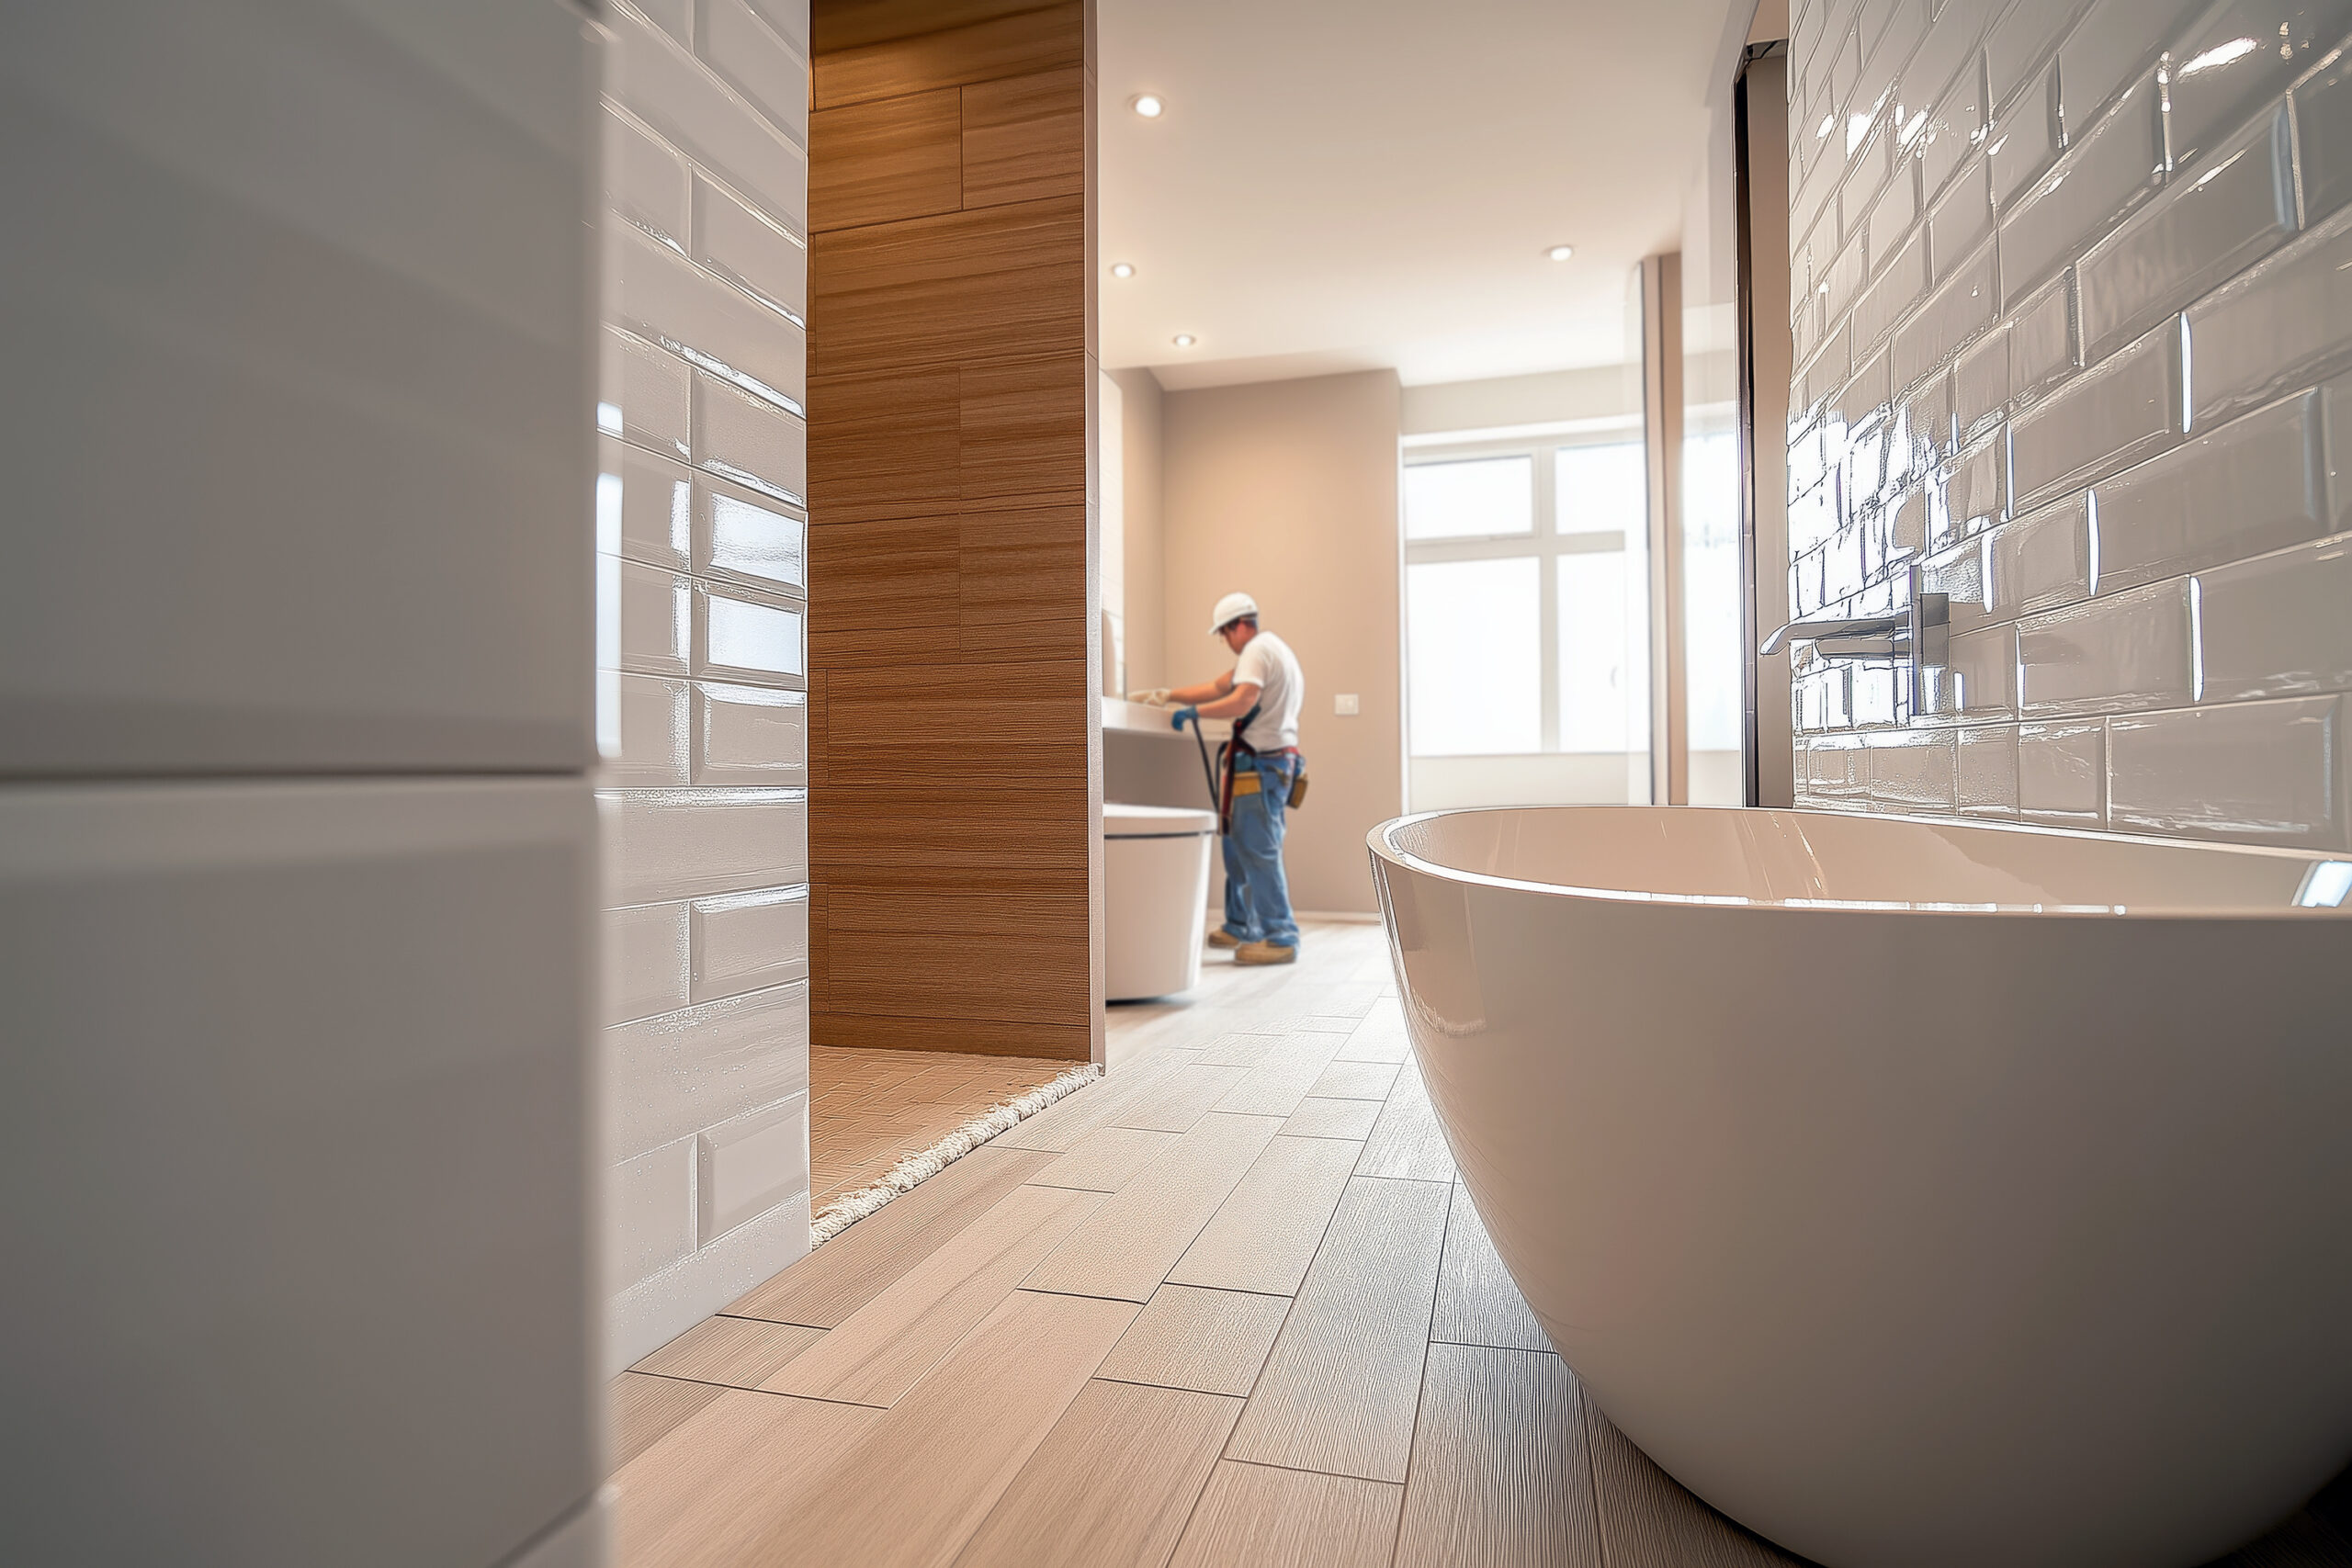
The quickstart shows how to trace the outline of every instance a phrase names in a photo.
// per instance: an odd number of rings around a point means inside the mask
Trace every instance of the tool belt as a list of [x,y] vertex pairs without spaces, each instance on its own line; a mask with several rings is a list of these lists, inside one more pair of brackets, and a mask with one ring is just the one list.
[[[1220,834],[1230,835],[1233,803],[1237,797],[1263,793],[1262,775],[1253,767],[1245,771],[1236,765],[1241,757],[1254,758],[1262,755],[1242,739],[1244,730],[1259,716],[1260,706],[1255,705],[1233,725],[1230,739],[1219,747],[1217,768],[1217,803]],[[1304,804],[1308,785],[1302,755],[1294,749],[1286,749],[1289,755],[1299,757],[1300,764],[1291,782],[1284,805],[1295,807]]]

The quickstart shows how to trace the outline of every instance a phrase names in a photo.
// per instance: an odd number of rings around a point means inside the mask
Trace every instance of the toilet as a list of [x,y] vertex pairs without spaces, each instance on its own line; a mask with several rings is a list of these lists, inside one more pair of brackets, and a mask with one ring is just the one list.
[[1111,1000],[1136,1000],[1172,995],[1191,988],[1198,980],[1216,816],[1207,809],[1107,804],[1103,806],[1106,998]]

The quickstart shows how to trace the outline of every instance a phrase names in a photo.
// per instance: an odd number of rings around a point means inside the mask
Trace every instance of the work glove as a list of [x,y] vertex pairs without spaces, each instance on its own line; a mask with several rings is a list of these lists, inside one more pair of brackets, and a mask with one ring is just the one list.
[[1180,732],[1184,729],[1188,722],[1197,726],[1200,717],[1196,708],[1188,706],[1178,709],[1172,716],[1171,728]]
[[1170,694],[1170,688],[1158,688],[1127,694],[1129,701],[1157,707],[1165,707],[1168,704]]

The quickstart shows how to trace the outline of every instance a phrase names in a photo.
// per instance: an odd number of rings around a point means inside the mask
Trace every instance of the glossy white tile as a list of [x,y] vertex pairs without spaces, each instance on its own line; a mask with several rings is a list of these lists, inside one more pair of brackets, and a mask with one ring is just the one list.
[[736,784],[795,786],[807,783],[807,697],[799,692],[698,682],[693,690],[694,782],[698,784]]
[[656,786],[688,784],[689,750],[688,688],[684,681],[606,670],[599,671],[598,680],[614,712],[617,746],[598,773],[599,783],[607,786],[640,785]]
[[1891,333],[1896,321],[1925,296],[1929,284],[1926,230],[1916,231],[1878,269],[1875,279],[1856,304],[1852,317],[1856,347],[1880,344]]
[[[2168,128],[2175,165],[2187,169],[2321,56],[2333,48],[2352,27],[2352,6],[2340,0],[2225,0],[2169,39]],[[2258,39],[2265,47],[2245,49],[2243,39]]]
[[752,6],[777,32],[790,49],[805,61],[810,56],[810,0],[752,0]]
[[1985,56],[1992,102],[2006,110],[2011,100],[2031,87],[2048,94],[2047,76],[2055,73],[2041,69],[2074,20],[2084,9],[2083,0],[2032,0],[2000,10],[1997,6],[1985,8],[2001,12],[1986,38]]
[[2299,238],[2188,310],[2188,339],[2192,358],[2188,397],[2199,427],[2222,420],[2334,374],[2352,361],[2352,209]]
[[1998,820],[2016,820],[2019,810],[2018,747],[2017,725],[1996,725],[1958,730],[1955,765],[1957,810],[1961,816]]
[[2321,458],[2319,393],[2309,391],[2234,421],[2096,486],[2101,591],[2146,582],[2317,538],[2327,531],[2325,486]]
[[599,558],[600,572],[616,582],[617,668],[624,671],[662,675],[686,674],[692,604],[689,579],[637,562],[607,557]]
[[612,1293],[690,1255],[696,1247],[695,1139],[686,1136],[605,1168],[604,1289]]
[[778,33],[743,0],[698,0],[696,52],[775,126],[805,149],[808,141],[808,67]]
[[1993,623],[1995,617],[1990,558],[1991,536],[1982,536],[1950,546],[1928,558],[1922,567],[1922,592],[1945,595],[1951,628],[1959,634],[1978,630]]
[[809,890],[795,887],[721,898],[695,900],[692,907],[692,999],[704,1002],[808,977]]
[[604,914],[605,1023],[617,1023],[672,1010],[687,1005],[689,998],[689,911],[685,903],[672,902],[609,909]]
[[2019,820],[2038,825],[2098,829],[2106,827],[2106,727],[2103,719],[2058,723],[2028,723],[2018,726],[2017,745]]
[[806,429],[801,421],[773,404],[704,371],[694,373],[695,457],[700,466],[803,508],[807,505]]
[[2002,626],[1951,638],[1946,666],[1930,666],[1923,683],[1928,710],[1922,716],[1973,722],[2012,716],[2017,709],[2017,636],[2013,627]]
[[2065,490],[2091,482],[2157,453],[2177,440],[2180,416],[2177,367],[2179,333],[2167,323],[2062,387],[2036,407],[2019,415],[2011,426],[2016,503],[2030,507]]
[[[1917,138],[1924,186],[1930,195],[1941,189],[1983,142],[1986,118],[1981,55],[1972,50],[1958,62],[1956,73],[1934,103]],[[1939,278],[1950,265],[1940,252],[1935,259]],[[1937,39],[1947,35],[1940,26],[1931,33],[1929,49],[1935,49]],[[1962,11],[1952,14],[1955,21],[1962,21],[1969,13]],[[1951,36],[1960,36],[1963,29],[1954,28]]]
[[2155,192],[2164,171],[2157,83],[2153,73],[2143,78],[2052,169],[2007,208],[2000,221],[2000,267],[2005,288],[2020,292],[2041,283]]
[[694,178],[694,257],[706,266],[805,323],[807,313],[808,252],[804,242],[744,203],[698,172]]
[[[1899,156],[1893,176],[1865,220],[1864,243],[1873,273],[1883,275],[1905,243],[1908,231],[1919,213],[1916,160]],[[1918,237],[1920,271],[1919,288],[1923,289],[1927,280],[1924,234]]]
[[[2294,88],[2293,98],[2304,216],[2308,221],[2319,223],[2352,199],[2352,51],[2340,47],[2329,51]],[[2352,13],[2352,6],[2338,5],[2337,9]]]
[[1818,802],[1850,809],[1865,805],[1869,797],[1871,757],[1860,736],[1842,736],[1815,742],[1810,749],[1808,774],[1812,795]]
[[703,1133],[699,1138],[697,1190],[700,1240],[706,1244],[808,1187],[808,1098],[805,1091],[776,1106],[763,1109]]
[[806,986],[797,983],[607,1028],[603,1032],[607,1151],[623,1159],[707,1129],[752,1109],[777,1103],[808,1089],[808,1020]]
[[741,579],[766,590],[795,592],[806,590],[805,538],[807,525],[802,517],[777,505],[771,498],[707,477],[697,480],[694,507],[695,558],[697,571],[710,577]]
[[807,881],[807,798],[805,790],[695,788],[682,790],[598,792],[598,805],[606,820],[608,898],[616,906],[796,884]]
[[2100,564],[2093,537],[2088,491],[2058,501],[2007,525],[1992,537],[1989,598],[2004,618],[2061,608],[2088,598],[2098,586],[2094,575]]
[[2200,573],[2201,651],[2207,701],[2224,702],[2352,689],[2352,536],[2340,535],[2317,543]]
[[2006,412],[2009,372],[2009,326],[2004,325],[1991,332],[1958,357],[1949,382],[1955,434],[1960,443],[1974,442],[1993,433]]
[[2113,829],[2326,849],[2352,848],[2346,833],[2343,790],[2341,698],[2332,696],[2209,707],[2116,718],[2110,722],[2110,826]]
[[691,454],[691,369],[682,359],[628,332],[608,325],[604,330],[604,367],[598,427],[657,452],[684,459]]
[[2060,145],[2056,118],[2055,70],[2046,69],[2018,97],[1999,111],[1985,138],[1994,202],[2005,209],[2018,202],[2057,156]]
[[1951,816],[1956,811],[1956,749],[1952,732],[1946,730],[1898,730],[1872,735],[1869,739],[1871,777],[1870,796],[1873,810],[1898,814]]
[[2011,457],[2007,430],[1996,430],[1954,458],[1941,484],[1930,486],[1929,542],[1931,548],[1970,536],[2000,521],[2007,512]]
[[609,0],[604,17],[615,39],[606,90],[666,141],[714,172],[780,221],[796,228],[806,227],[807,157],[798,145],[771,125],[735,88],[724,83],[673,39],[650,26],[628,0]]
[[681,464],[610,436],[600,437],[600,471],[598,491],[598,549],[666,570],[689,570],[692,547],[691,472]]
[[713,370],[754,390],[801,407],[806,398],[806,348],[803,330],[778,310],[689,261],[684,254],[629,225],[615,225],[613,231],[618,278],[617,319],[621,325],[649,340],[662,343],[706,370]]
[[2290,122],[2283,105],[2220,148],[2198,172],[2176,181],[2163,196],[2120,225],[2084,255],[2077,268],[2086,354],[2094,363],[2281,244],[2296,227],[2296,201]]
[[1919,312],[1896,331],[1892,354],[1893,380],[1899,388],[1910,388],[1980,333],[1993,325],[1997,313],[1996,246],[1989,242],[1974,254],[1961,261],[1945,281],[1938,286]]
[[2070,143],[2080,140],[2131,80],[2156,63],[2160,52],[2177,30],[2210,5],[2211,0],[2094,0],[2059,48],[2060,122]]
[[626,220],[683,246],[689,221],[688,167],[684,160],[626,111],[607,103],[603,110],[604,198],[608,208]]
[[2074,276],[2070,270],[2016,308],[2009,331],[2009,396],[2019,408],[2037,400],[2073,375],[2080,364],[2075,326]]
[[695,588],[695,673],[699,677],[759,683],[801,684],[806,681],[805,610],[796,602],[760,597],[746,589],[698,584]]
[[2177,580],[2098,599],[2018,624],[2021,713],[2031,716],[2118,711],[2183,705],[2197,698],[2191,583]]

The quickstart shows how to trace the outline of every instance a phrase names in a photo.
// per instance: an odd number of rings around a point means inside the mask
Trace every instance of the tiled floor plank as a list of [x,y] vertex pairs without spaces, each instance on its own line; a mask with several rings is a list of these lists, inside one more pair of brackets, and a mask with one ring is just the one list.
[[1107,1563],[1158,1568],[1172,1552],[1240,1409],[1240,1400],[1159,1387],[1099,1381],[1087,1385],[1042,1442],[956,1562],[958,1568],[1091,1568]]
[[1099,1377],[1236,1396],[1250,1393],[1292,1303],[1285,1298],[1168,1284],[1157,1291],[1099,1371]]
[[1674,1565],[1678,1568],[1802,1568],[1803,1562],[1739,1527],[1688,1492],[1650,1461],[1588,1401],[1582,1401],[1584,1422],[1590,1456],[1602,1558],[1609,1564]]
[[1117,1298],[1136,1303],[1147,1302],[1272,1136],[1279,1123],[1272,1119],[1209,1114],[1100,1208],[1038,1266],[1026,1282],[1031,1289]]
[[1227,1450],[1234,1459],[1390,1482],[1405,1480],[1440,1264],[1449,1189],[1433,1183],[1358,1178],[1351,1180]]
[[1348,1181],[1359,1151],[1345,1141],[1273,1137],[1167,1277],[1171,1282],[1280,1295],[1290,1295],[1298,1289]]
[[1302,1101],[1297,1111],[1285,1122],[1282,1132],[1288,1136],[1311,1136],[1343,1139],[1362,1144],[1369,1135],[1379,1115],[1382,1101],[1363,1100],[1331,1100],[1309,1098]]
[[806,1326],[718,1315],[706,1320],[636,1363],[635,1371],[752,1389],[826,1335],[824,1330]]
[[1536,1351],[1550,1351],[1551,1344],[1495,1250],[1465,1189],[1457,1182],[1453,1190],[1448,1228],[1431,1335],[1431,1340]]
[[716,1397],[616,1473],[617,1562],[628,1568],[728,1568],[740,1563],[777,1561],[768,1554],[803,1526],[829,1461],[868,1430],[877,1413],[866,1409],[728,1389],[713,1389]]
[[1068,1153],[1031,1179],[1035,1184],[1106,1192],[1116,1192],[1181,1137],[1179,1134],[1102,1125],[1077,1139]]
[[1433,1343],[1430,1349],[1396,1558],[1396,1568],[1442,1568],[1471,1561],[1493,1568],[1602,1568],[1587,1448],[1576,1381],[1556,1355]]
[[616,1471],[724,1392],[718,1385],[626,1371],[612,1381],[608,1392],[613,1443],[612,1466]]
[[1398,1485],[1228,1461],[1219,1464],[1193,1513],[1173,1560],[1173,1568],[1379,1568],[1389,1562],[1403,1488]]
[[1408,1063],[1399,1071],[1395,1087],[1367,1140],[1357,1171],[1358,1175],[1451,1182],[1457,1172],[1418,1068]]

